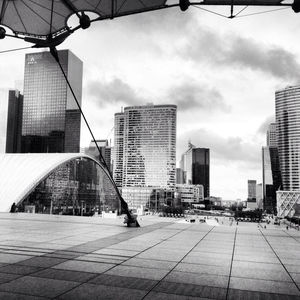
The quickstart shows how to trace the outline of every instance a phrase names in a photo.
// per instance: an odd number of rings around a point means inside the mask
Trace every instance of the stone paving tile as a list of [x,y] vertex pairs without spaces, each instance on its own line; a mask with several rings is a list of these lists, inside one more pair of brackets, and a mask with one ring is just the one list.
[[106,271],[114,266],[114,264],[100,263],[91,262],[83,261],[70,260],[62,263],[53,267],[53,268],[58,269],[69,270],[86,272],[95,273],[102,273]]
[[115,249],[103,248],[105,249],[98,250],[92,253],[100,254],[104,254],[114,256],[112,255],[118,256],[131,257],[139,253],[139,251],[127,250]]
[[183,263],[198,264],[203,265],[222,266],[230,266],[231,264],[231,259],[224,260],[220,260],[213,258],[204,258],[200,256],[186,256],[182,261]]
[[20,277],[22,276],[17,274],[12,274],[0,273],[0,284],[3,283],[5,283],[11,281]]
[[122,265],[133,266],[146,268],[163,269],[170,270],[174,268],[177,263],[178,262],[174,262],[163,260],[165,261],[160,260],[148,259],[134,258],[132,258],[122,263]]
[[167,275],[164,279],[164,281],[173,282],[192,284],[196,285],[207,286],[226,288],[227,288],[228,282],[228,276],[224,276],[205,274],[201,274],[182,272],[172,271],[171,273]]
[[291,282],[283,282],[275,281],[261,280],[241,278],[231,277],[230,282],[230,288],[235,289],[237,289],[255,291],[270,293],[284,294],[289,295],[295,295],[300,296],[300,293],[296,286]]
[[285,281],[290,282],[292,281],[290,277],[286,271],[285,270],[281,271],[276,271],[271,269],[267,270],[250,268],[233,267],[232,270],[231,276],[235,277],[248,278],[257,279],[261,279],[277,281]]
[[8,254],[4,253],[0,253],[0,263],[5,263],[10,264],[20,262],[24,260],[26,260],[32,256],[22,255]]
[[252,291],[233,289],[229,289],[228,296],[228,300],[299,300],[298,296],[269,293],[265,293],[256,291]]
[[116,287],[112,288],[110,286],[90,284],[86,283],[58,297],[58,299],[73,300],[97,300],[101,299],[110,300],[140,300],[146,295],[147,291],[146,291]]
[[176,283],[164,281],[162,281],[155,287],[153,291],[158,292],[169,294],[183,295],[188,296],[204,298],[223,300],[226,298],[226,289],[223,288],[209,287],[202,286],[182,283]]
[[7,266],[0,267],[0,273],[6,273],[24,275],[28,275],[28,274],[36,272],[42,269],[42,268],[30,266],[26,266],[15,264],[11,264],[9,265],[5,265]]
[[110,270],[106,272],[106,274],[113,275],[121,276],[136,277],[145,279],[160,280],[169,272],[169,270],[161,269],[143,268],[130,266],[120,265],[121,266],[117,266]]
[[77,271],[63,270],[51,268],[47,269],[45,269],[41,271],[31,274],[31,276],[36,277],[49,278],[51,279],[64,280],[76,282],[85,282],[93,278],[99,274],[95,273],[79,272]]
[[234,259],[232,266],[232,268],[237,268],[235,269],[242,268],[254,269],[263,270],[272,270],[275,272],[281,272],[285,271],[285,270],[281,264],[264,263],[260,262],[241,261],[235,261]]
[[297,283],[300,288],[300,271],[299,269],[299,273],[290,273],[295,282]]
[[148,300],[210,300],[209,298],[195,297],[179,295],[162,293],[156,292],[151,292],[143,299]]
[[285,265],[286,268],[289,272],[296,273],[300,274],[300,267],[297,265]]
[[182,259],[187,253],[187,251],[167,250],[163,251],[158,249],[152,248],[152,249],[145,251],[135,257],[139,258],[150,259],[165,260],[172,261],[176,261],[176,262]]
[[35,296],[31,296],[22,294],[11,293],[7,292],[0,292],[0,300],[41,300],[50,299],[48,298]]
[[65,250],[57,250],[59,251],[54,251],[56,252],[46,254],[45,257],[51,257],[65,259],[72,259],[74,258],[86,254],[83,252],[77,252]]
[[234,260],[237,261],[243,261],[256,262],[267,263],[276,264],[280,264],[280,262],[275,255],[269,256],[263,256],[245,255],[234,255]]
[[119,264],[126,260],[128,258],[123,257],[119,257],[115,256],[114,257],[108,256],[103,256],[92,254],[88,254],[74,258],[74,260],[87,261],[95,262],[108,263],[115,264]]
[[19,265],[30,266],[41,267],[45,268],[54,266],[63,262],[67,260],[65,259],[55,258],[43,256],[39,257],[34,257],[23,261],[18,263]]
[[117,286],[118,287],[122,287],[131,289],[146,290],[148,291],[152,289],[158,282],[157,280],[152,280],[140,278],[131,277],[119,276],[104,274],[102,274],[90,280],[88,283],[89,283],[112,286],[113,287]]
[[195,264],[179,263],[174,270],[174,271],[187,272],[202,274],[220,275],[229,276],[230,270],[230,265],[221,266],[217,266],[205,265]]
[[65,292],[73,288],[79,284],[74,282],[59,280],[40,278],[28,276],[24,276],[24,277],[14,280],[8,283],[0,284],[0,291],[15,293],[19,293],[33,296],[50,297],[52,298],[57,296],[64,292]]

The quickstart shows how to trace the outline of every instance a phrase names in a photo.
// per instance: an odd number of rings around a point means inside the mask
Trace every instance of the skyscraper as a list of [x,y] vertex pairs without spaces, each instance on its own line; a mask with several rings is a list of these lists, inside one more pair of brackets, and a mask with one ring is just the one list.
[[112,160],[113,170],[113,177],[115,182],[118,187],[122,187],[123,177],[123,168],[124,146],[124,113],[117,113],[115,114],[114,125],[114,141],[113,156]]
[[[96,142],[100,150],[102,156],[109,170],[111,171],[111,148],[108,142],[108,140],[96,140]],[[93,140],[92,140],[88,148],[85,148],[85,154],[87,154],[91,156],[100,161],[100,155],[98,149],[95,144]]]
[[22,124],[23,102],[23,97],[18,90],[9,90],[8,109],[7,121],[6,144],[6,153],[21,153],[21,140]]
[[262,148],[262,163],[263,161],[262,168],[263,172],[262,176],[263,180],[262,186],[263,198],[263,209],[270,213],[276,213],[276,191],[278,191],[282,185],[280,167],[278,153],[278,148],[276,147],[267,146]]
[[[59,67],[57,63],[49,52],[27,54],[25,58],[24,93],[24,99],[22,129],[22,152],[31,152],[35,153],[52,152],[79,152],[80,134],[80,126],[81,116],[76,104]],[[63,68],[77,97],[79,103],[81,104],[82,84],[82,63],[70,50],[60,50],[58,54]]]
[[270,123],[270,124],[267,131],[267,146],[273,147],[277,147],[277,143],[276,130],[276,123]]
[[144,106],[138,106],[126,107],[124,110],[124,142],[123,187],[131,187],[138,186],[168,188],[175,189],[176,177],[176,119],[177,107],[174,105],[148,105]]
[[282,180],[283,190],[290,191],[300,190],[300,141],[299,137],[300,133],[300,120],[299,116],[300,112],[300,86],[296,86],[292,87],[289,87],[275,92],[276,117],[278,150]]
[[138,106],[126,107],[123,113],[115,114],[115,139],[113,160],[114,178],[118,186],[122,186],[122,193],[123,197],[128,203],[130,207],[138,207],[141,205],[146,205],[150,200],[150,195],[154,189],[163,189],[175,192],[176,174],[176,121],[177,107],[174,105],[156,105],[150,104],[145,106]]
[[199,185],[203,185],[204,189],[204,197],[206,198],[210,196],[210,183],[209,179],[210,175],[210,153],[209,149],[205,148],[197,148],[189,142],[189,149],[183,154],[181,159],[180,166],[183,171],[183,183],[188,184]]

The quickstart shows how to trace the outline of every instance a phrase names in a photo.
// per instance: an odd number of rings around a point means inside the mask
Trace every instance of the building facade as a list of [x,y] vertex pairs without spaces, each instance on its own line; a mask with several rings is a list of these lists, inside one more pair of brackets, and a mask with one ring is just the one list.
[[276,130],[276,123],[271,123],[268,128],[267,133],[267,146],[273,147],[277,147],[277,143]]
[[21,153],[21,143],[22,125],[23,103],[23,97],[18,90],[9,90],[8,109],[7,121],[6,144],[6,153]]
[[[43,52],[39,53],[26,54],[25,59],[24,90],[23,115],[22,126],[22,152],[41,153],[58,152],[62,153],[79,152],[80,138],[80,125],[81,119],[80,112],[64,77],[57,63],[49,52]],[[58,54],[63,68],[80,104],[81,104],[82,88],[82,63],[70,50],[60,50]]]
[[144,194],[149,196],[148,188],[170,190],[175,191],[176,177],[176,127],[177,107],[174,105],[154,105],[150,104],[143,106],[134,106],[125,108],[123,113],[115,114],[115,134],[114,157],[113,161],[114,167],[114,178],[118,185],[122,187],[122,194],[125,200],[135,206],[145,205],[145,200],[141,200],[139,204],[134,201],[136,197],[133,193],[139,194],[142,187],[147,190]]
[[247,203],[247,207],[251,209],[255,209],[257,207],[256,204],[256,196],[257,192],[256,191],[256,187],[257,185],[256,180],[248,180],[248,194]]
[[[111,173],[111,148],[109,144],[108,140],[96,140],[96,142],[100,150],[102,156],[107,166]],[[99,161],[101,161],[99,152],[97,147],[96,146],[94,141],[92,140],[88,148],[85,148],[84,152],[89,155],[98,160]]]
[[300,132],[300,120],[299,116],[300,112],[300,86],[296,86],[292,87],[289,87],[275,92],[275,96],[276,116],[278,149],[281,173],[282,177],[282,187],[284,191],[293,191],[300,190],[300,138],[299,140]]
[[176,173],[176,121],[177,107],[174,105],[147,105],[145,106],[126,107],[124,110],[125,117],[124,124],[124,140],[123,187],[132,187],[134,186],[155,187],[175,189]]
[[206,148],[197,148],[189,142],[189,149],[183,154],[181,159],[180,166],[183,171],[183,184],[189,184],[202,185],[204,188],[204,197],[206,198],[210,196],[210,150]]
[[123,177],[123,168],[124,146],[124,113],[116,113],[114,117],[114,145],[112,158],[113,176],[115,182],[118,187],[122,187]]
[[195,185],[181,184],[177,184],[176,187],[176,192],[178,193],[178,197],[183,205],[189,205],[193,203],[199,203],[199,202],[204,200],[204,189],[202,185]]
[[262,186],[263,190],[263,209],[269,213],[275,214],[277,205],[276,202],[276,192],[282,187],[281,174],[279,160],[278,151],[278,147],[267,146],[262,148],[262,163],[263,161],[262,168],[263,172],[262,176],[263,180]]

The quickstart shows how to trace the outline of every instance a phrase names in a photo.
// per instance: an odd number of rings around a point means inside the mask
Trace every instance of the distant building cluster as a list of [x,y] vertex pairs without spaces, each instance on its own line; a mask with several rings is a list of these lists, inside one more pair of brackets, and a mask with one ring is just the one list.
[[[39,211],[80,211],[105,210],[113,209],[108,202],[116,196],[110,177],[111,173],[120,192],[131,209],[145,208],[151,210],[163,210],[167,207],[179,208],[235,206],[242,207],[241,201],[235,202],[226,201],[210,195],[210,149],[198,147],[189,142],[187,150],[181,155],[180,165],[176,169],[176,138],[177,106],[169,104],[161,105],[148,104],[144,105],[126,107],[114,115],[114,146],[106,139],[92,140],[89,146],[81,150],[83,156],[72,156],[72,162],[65,161],[29,193],[25,198],[28,207],[35,202]],[[58,65],[49,52],[25,54],[24,89],[23,95],[19,90],[10,90],[8,94],[8,104],[6,150],[6,154],[31,153],[80,153],[80,136],[81,114],[68,87],[67,83]],[[252,210],[257,208],[281,217],[298,215],[300,211],[300,86],[291,86],[275,92],[276,121],[270,124],[266,133],[266,145],[262,147],[262,182],[258,184],[255,179],[248,179],[247,208]],[[82,86],[82,62],[70,50],[57,51],[62,67],[75,93],[79,104],[81,104]],[[89,172],[83,171],[84,166],[89,166]],[[13,164],[13,155],[7,160]],[[114,204],[114,210],[120,209]]]
[[[262,146],[262,184],[256,185],[256,208],[262,209],[267,212],[274,214],[280,217],[292,217],[300,214],[300,117],[300,86],[289,86],[275,92],[275,102],[276,122],[270,124],[266,133],[266,146]],[[253,203],[253,199],[250,195],[250,190],[247,203],[249,208]],[[254,181],[249,180],[248,183],[252,181],[252,188],[254,188]]]

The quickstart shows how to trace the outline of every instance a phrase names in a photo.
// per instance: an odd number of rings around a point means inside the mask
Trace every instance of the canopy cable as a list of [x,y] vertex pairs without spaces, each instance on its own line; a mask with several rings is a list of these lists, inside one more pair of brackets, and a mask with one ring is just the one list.
[[261,12],[252,13],[244,15],[239,15],[241,12],[245,10],[248,6],[245,7],[239,12],[235,15],[229,16],[224,15],[207,9],[202,8],[204,7],[200,7],[197,5],[193,5],[191,4],[192,7],[197,8],[204,11],[217,15],[221,17],[234,19],[235,18],[239,18],[251,16],[261,14],[269,13],[281,10],[287,9],[291,8],[289,7],[290,6],[281,8],[269,10]]
[[249,7],[248,5],[246,6],[239,11],[239,12],[234,15],[234,17],[236,17],[245,10]]
[[[114,187],[116,191],[121,203],[121,207],[122,207],[127,216],[129,221],[134,221],[134,220],[130,212],[129,213],[128,205],[124,200],[121,195],[117,186],[107,165],[95,138],[93,133],[85,116],[79,103],[70,83],[68,79],[60,62],[59,58],[58,53],[55,47],[50,47],[50,52],[58,64],[60,68],[70,90],[74,98],[78,108],[92,137],[94,143],[99,153],[100,161],[103,164],[107,171],[110,177],[110,180]],[[137,220],[136,221],[136,226],[139,227]]]
[[207,12],[217,15],[221,17],[228,18],[228,16],[222,14],[209,10],[202,7],[200,7],[196,5],[190,5],[193,7]]
[[5,53],[16,51],[27,49],[32,48],[34,47],[30,46],[28,47],[18,48],[6,50],[0,51],[0,54]]
[[280,8],[266,11],[253,13],[248,14],[244,15],[237,16],[236,18],[239,18],[251,16],[261,14],[269,13],[281,10],[289,9],[291,7],[282,7],[284,8]]

